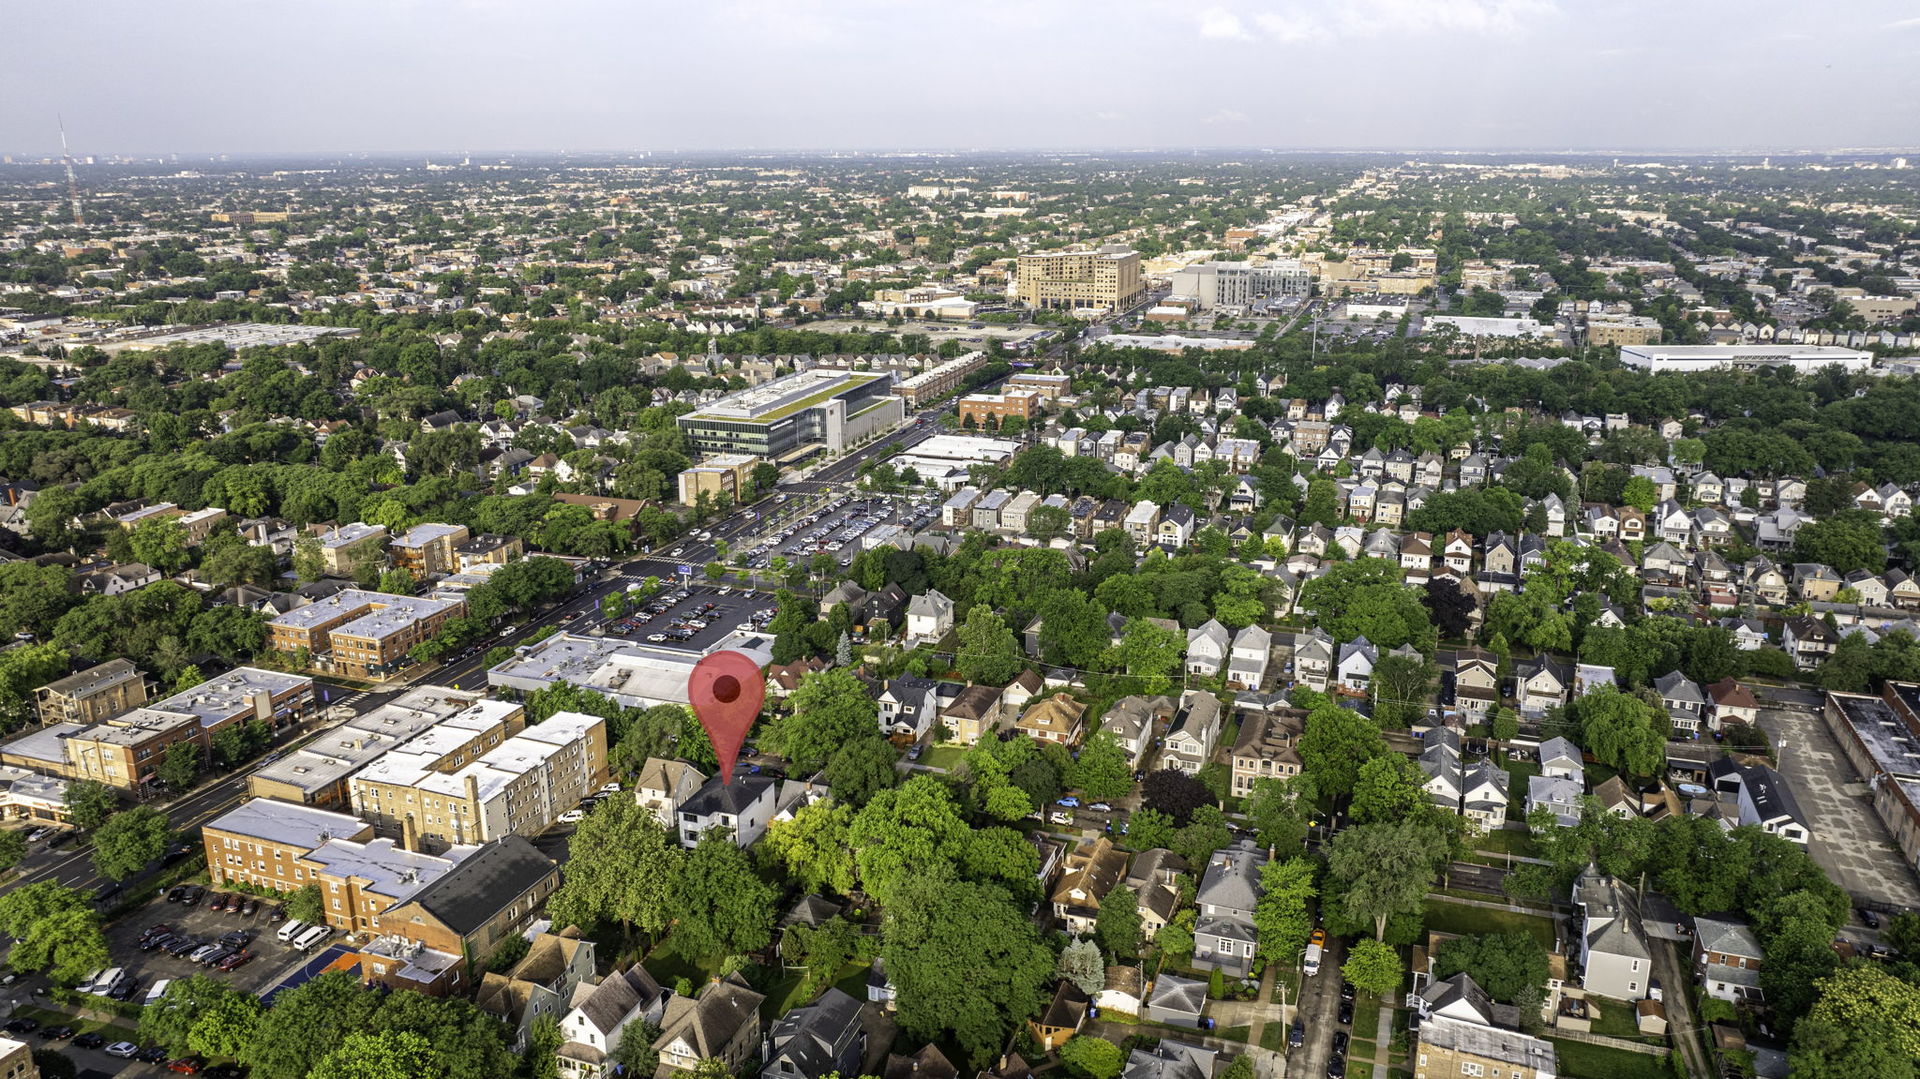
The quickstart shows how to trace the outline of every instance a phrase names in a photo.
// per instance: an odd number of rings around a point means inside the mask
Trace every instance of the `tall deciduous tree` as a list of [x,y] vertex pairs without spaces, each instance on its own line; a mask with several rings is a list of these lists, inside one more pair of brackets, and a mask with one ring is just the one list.
[[1315,884],[1316,866],[1311,859],[1301,856],[1287,859],[1270,861],[1262,868],[1261,879],[1262,892],[1257,902],[1254,917],[1258,940],[1257,951],[1269,963],[1291,964],[1297,959],[1305,947],[1314,924],[1310,904],[1317,892]]
[[1119,643],[1107,651],[1106,662],[1109,667],[1126,674],[1131,688],[1140,693],[1154,694],[1163,692],[1172,685],[1172,674],[1177,671],[1185,648],[1185,638],[1177,632],[1160,627],[1142,617],[1132,617],[1126,623]]
[[1368,761],[1388,752],[1384,738],[1375,723],[1358,713],[1328,702],[1311,710],[1305,720],[1303,733],[1297,745],[1304,769],[1313,779],[1320,793],[1336,798],[1351,794],[1358,781],[1361,767]]
[[856,884],[855,860],[849,837],[855,810],[849,805],[820,801],[805,806],[789,820],[772,822],[763,838],[762,844],[779,859],[795,882],[810,892],[832,892],[844,895],[852,891]]
[[163,854],[172,837],[171,825],[165,815],[149,807],[141,806],[114,815],[95,832],[92,862],[97,872],[108,880],[123,881]]
[[1409,820],[1350,826],[1340,832],[1328,849],[1328,890],[1350,922],[1374,921],[1376,939],[1384,939],[1388,919],[1394,915],[1419,913],[1447,852],[1443,836],[1434,828]]
[[774,720],[767,740],[802,770],[818,769],[826,764],[836,750],[858,738],[879,731],[877,706],[850,670],[835,667],[807,675],[789,698],[791,713]]
[[916,775],[899,787],[879,792],[854,818],[849,833],[862,889],[885,905],[904,883],[919,875],[936,871],[940,865],[956,865],[964,854],[970,831],[946,786],[932,776]]
[[94,830],[101,826],[118,807],[118,798],[112,789],[99,782],[91,780],[79,780],[71,783],[67,789],[65,800],[72,822],[83,831]]
[[888,917],[882,933],[882,954],[899,998],[898,1022],[911,1038],[948,1038],[965,1053],[971,1066],[983,1066],[999,1053],[1011,1028],[1036,1013],[1044,1001],[1044,986],[1054,970],[1054,955],[1039,941],[1036,929],[1002,888],[953,880],[939,874],[922,872],[903,881],[885,906]]
[[1378,940],[1363,939],[1355,943],[1342,970],[1344,977],[1360,990],[1383,998],[1398,989],[1405,975],[1405,967],[1394,948]]
[[410,1079],[434,1073],[432,1046],[423,1035],[410,1031],[392,1031],[374,1032],[352,1031],[337,1046],[320,1059],[309,1074],[308,1079]]
[[1504,1003],[1515,1003],[1544,992],[1550,974],[1548,953],[1531,934],[1510,932],[1497,934],[1472,934],[1445,941],[1434,954],[1434,975],[1443,979],[1464,971],[1494,1000]]
[[1112,733],[1102,730],[1095,733],[1082,747],[1071,769],[1069,783],[1089,799],[1104,801],[1121,797],[1131,790],[1133,781],[1126,752]]
[[1117,961],[1138,958],[1142,929],[1142,919],[1139,911],[1137,894],[1125,885],[1116,885],[1102,901],[1095,923],[1095,939],[1106,954]]
[[1424,818],[1434,806],[1424,788],[1425,776],[1409,758],[1396,752],[1368,759],[1360,768],[1354,787],[1351,808],[1353,820],[1361,824],[1410,818]]
[[603,919],[652,934],[662,932],[679,912],[678,891],[684,851],[651,812],[630,799],[614,798],[603,801],[583,820],[570,841],[567,871],[549,906],[557,922],[585,925]]
[[1581,742],[1599,761],[1635,776],[1657,775],[1664,766],[1667,719],[1646,702],[1611,686],[1602,686],[1578,698],[1571,710],[1580,726]]
[[969,612],[967,619],[957,630],[958,648],[955,667],[970,681],[998,686],[1011,681],[1020,671],[1022,660],[1018,642],[999,614],[983,603],[975,605]]
[[716,828],[703,835],[680,871],[675,903],[680,913],[672,934],[676,949],[688,956],[738,955],[760,950],[770,941],[777,891],[756,875],[745,851],[728,835]]

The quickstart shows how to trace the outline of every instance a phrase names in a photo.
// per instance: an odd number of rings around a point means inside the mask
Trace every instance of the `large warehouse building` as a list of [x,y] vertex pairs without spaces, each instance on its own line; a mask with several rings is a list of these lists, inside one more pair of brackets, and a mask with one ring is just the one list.
[[839,453],[899,424],[906,416],[903,399],[893,394],[890,374],[816,369],[790,375],[727,396],[679,417],[677,421],[696,451],[713,454],[747,454],[778,463],[821,447]]
[[1801,373],[1810,373],[1831,365],[1838,365],[1852,372],[1868,371],[1875,361],[1872,353],[1851,348],[1780,343],[1745,345],[1633,345],[1620,347],[1620,360],[1623,365],[1655,373],[1672,372],[1694,372],[1726,368],[1790,367]]

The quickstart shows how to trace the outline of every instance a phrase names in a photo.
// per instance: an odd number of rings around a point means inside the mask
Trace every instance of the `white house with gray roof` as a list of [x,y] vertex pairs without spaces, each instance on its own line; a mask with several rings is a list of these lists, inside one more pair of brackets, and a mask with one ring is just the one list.
[[1266,853],[1250,839],[1245,839],[1211,854],[1196,894],[1198,916],[1194,930],[1195,946],[1193,965],[1201,969],[1219,969],[1232,976],[1250,973],[1258,936],[1252,918],[1261,893],[1260,874],[1268,859]]
[[1577,958],[1584,969],[1582,987],[1589,993],[1630,1002],[1646,998],[1653,975],[1651,956],[1636,905],[1628,889],[1590,864],[1575,881],[1572,890],[1578,925]]

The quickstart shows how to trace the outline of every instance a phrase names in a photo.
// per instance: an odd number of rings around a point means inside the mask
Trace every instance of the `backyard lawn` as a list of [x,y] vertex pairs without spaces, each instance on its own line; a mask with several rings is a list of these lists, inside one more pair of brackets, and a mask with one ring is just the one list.
[[1593,1021],[1592,1033],[1630,1039],[1639,1039],[1641,1035],[1638,1026],[1635,1006],[1627,1002],[1605,998],[1591,998],[1598,1006],[1598,1017]]
[[1672,1073],[1663,1056],[1647,1055],[1610,1047],[1561,1039],[1549,1039],[1556,1048],[1561,1076],[1565,1079],[1671,1079]]
[[1477,851],[1501,854],[1510,854],[1526,857],[1537,856],[1538,850],[1537,843],[1527,832],[1507,829],[1502,829],[1488,832],[1476,839],[1475,846]]
[[1491,909],[1443,901],[1429,900],[1426,905],[1425,926],[1428,931],[1461,935],[1518,932],[1532,935],[1551,951],[1555,941],[1554,926],[1548,918],[1498,909]]
[[965,758],[966,748],[959,746],[947,745],[930,748],[923,755],[919,763],[932,768],[950,771],[958,767]]

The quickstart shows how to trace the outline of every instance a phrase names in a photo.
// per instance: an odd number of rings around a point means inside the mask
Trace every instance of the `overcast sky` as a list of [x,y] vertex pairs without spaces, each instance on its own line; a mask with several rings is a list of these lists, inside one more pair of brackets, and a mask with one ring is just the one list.
[[1183,0],[968,0],[946,4],[890,0],[537,0],[98,0],[82,3],[8,3],[5,58],[0,64],[0,151],[56,153],[61,112],[76,153],[384,150],[1007,149],[1106,147],[1769,149],[1912,146],[1920,142],[1920,4],[1907,0]]

